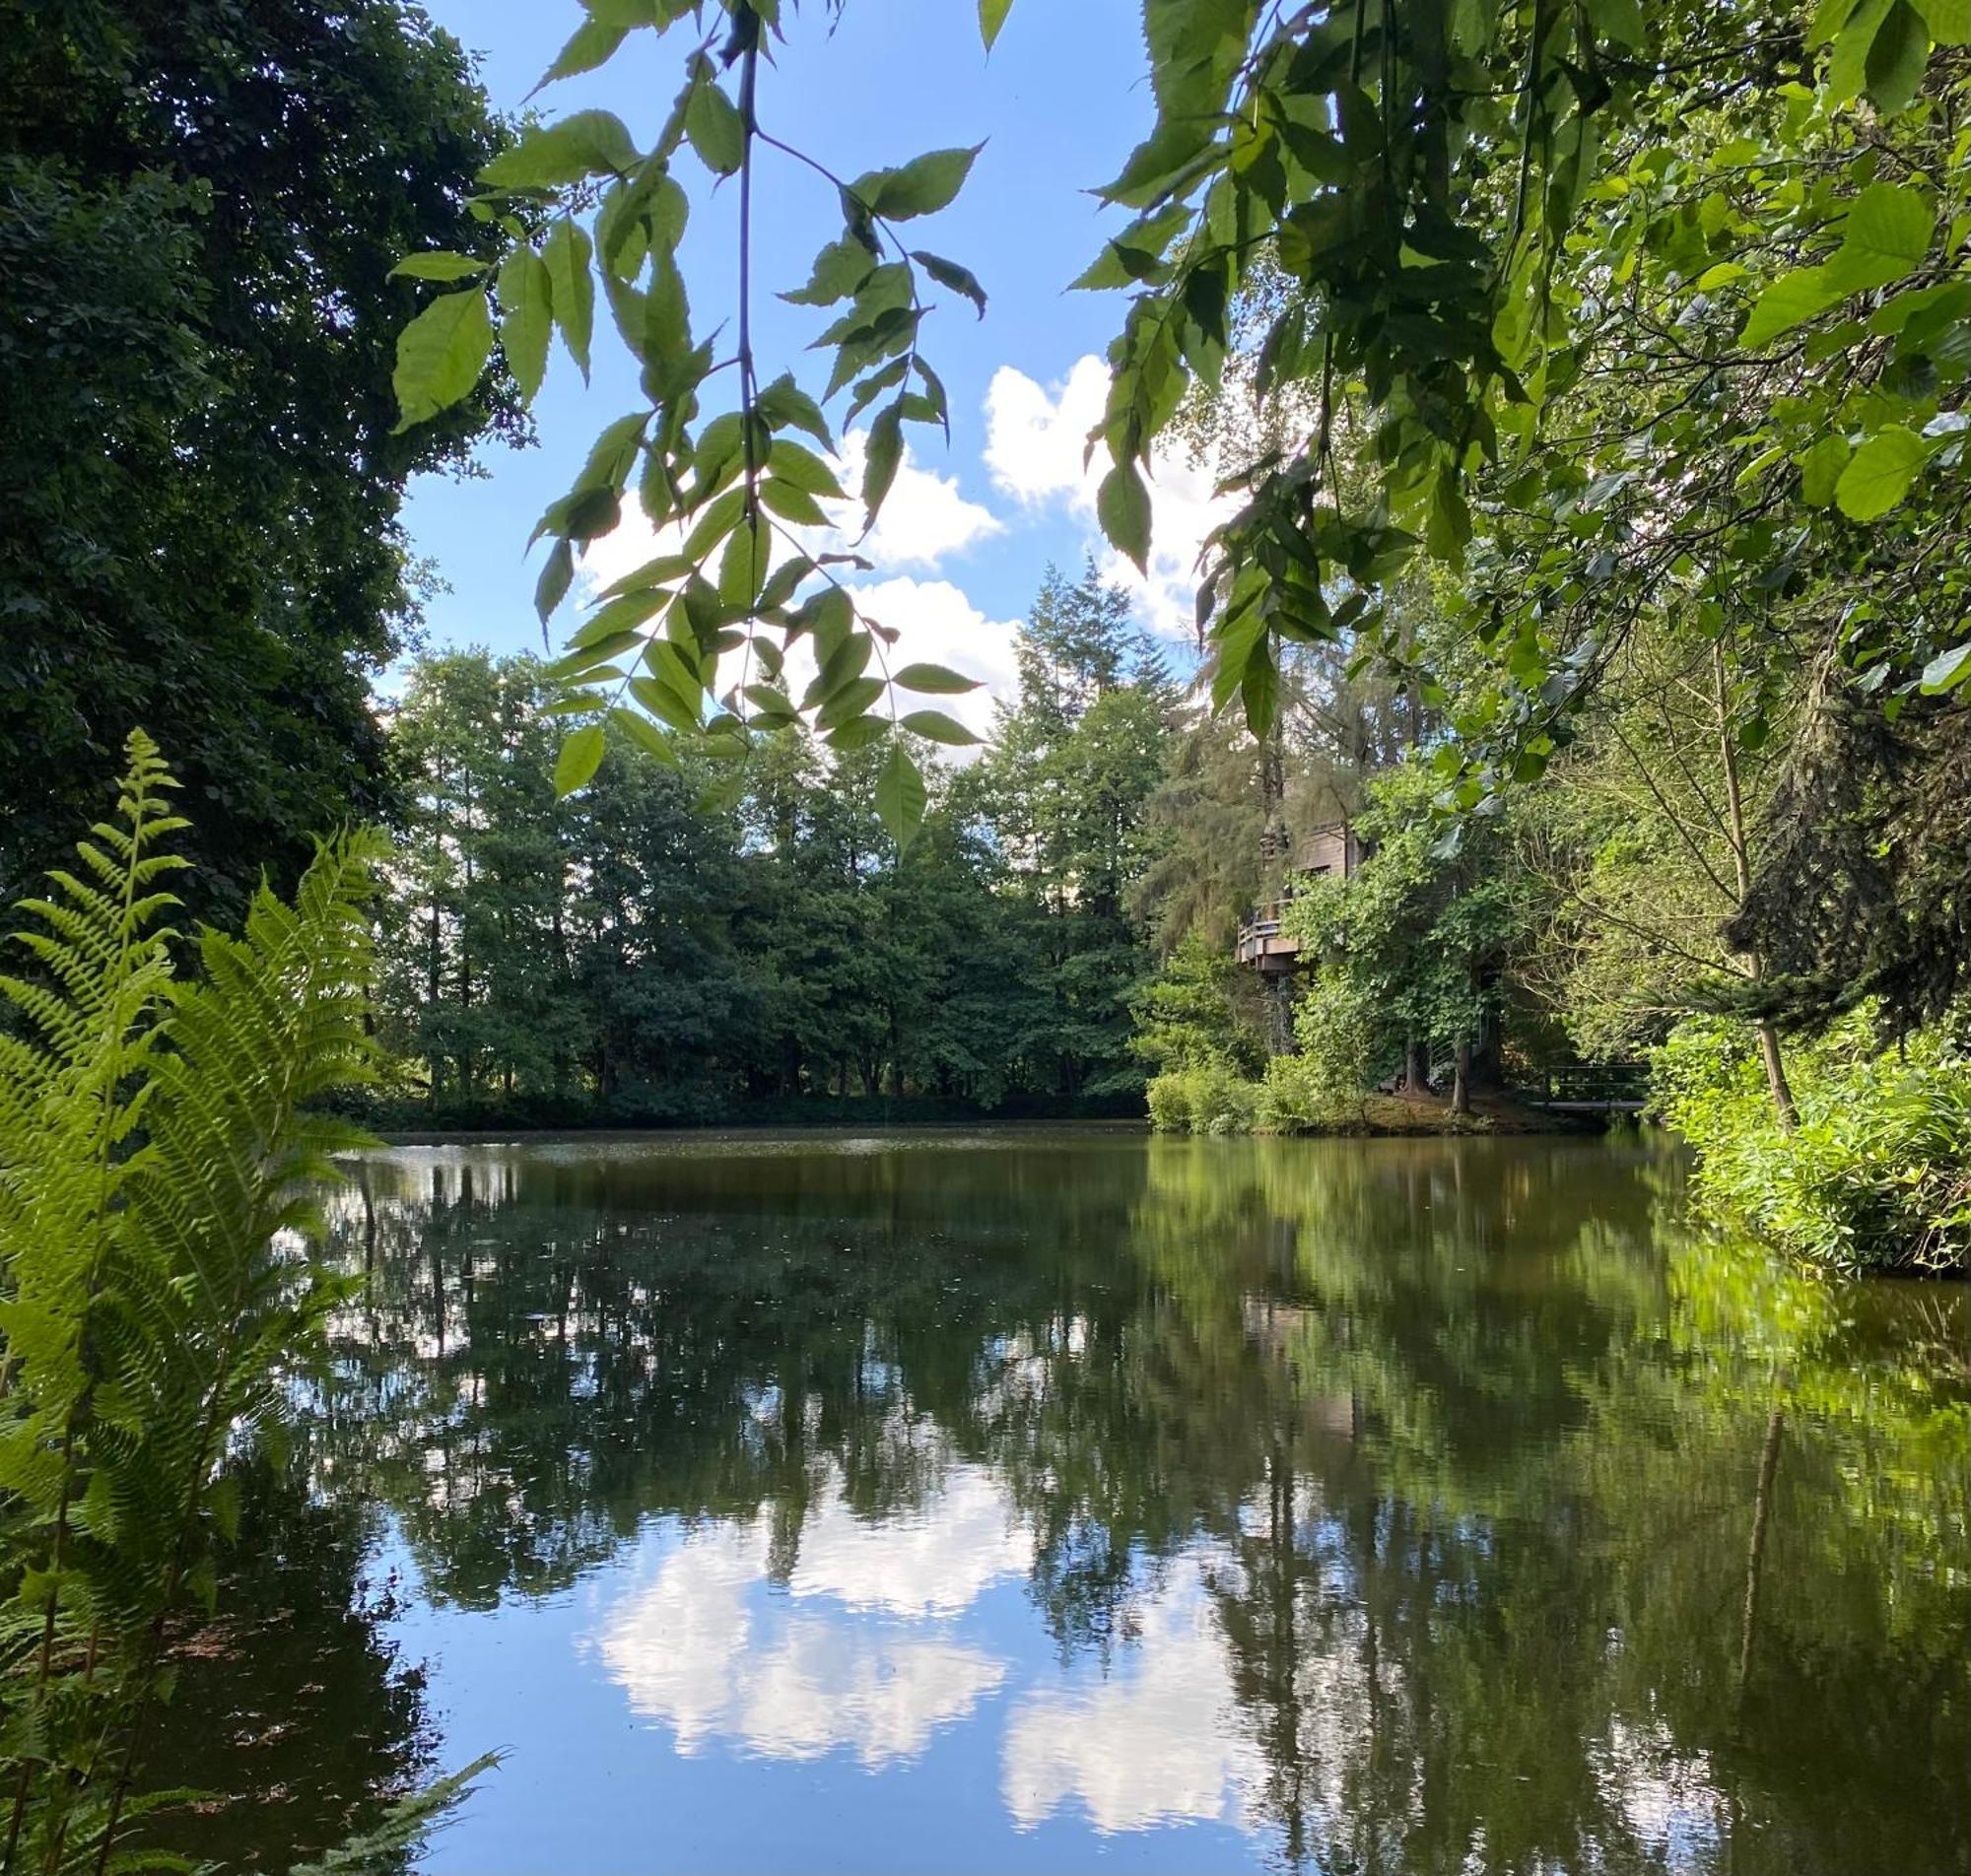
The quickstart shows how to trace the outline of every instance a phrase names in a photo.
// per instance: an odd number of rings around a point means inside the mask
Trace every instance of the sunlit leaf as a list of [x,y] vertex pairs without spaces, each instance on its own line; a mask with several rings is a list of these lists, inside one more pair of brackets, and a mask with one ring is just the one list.
[[904,729],[932,741],[952,746],[969,746],[978,744],[980,738],[964,724],[946,713],[938,710],[920,710],[908,713],[901,718],[900,726]]
[[515,248],[502,266],[498,279],[498,298],[501,309],[500,343],[524,400],[532,402],[544,378],[553,326],[551,276],[546,263],[527,245]]
[[1914,433],[1898,425],[1885,430],[1866,441],[1856,452],[1836,484],[1835,501],[1842,512],[1855,521],[1871,521],[1890,511],[1902,502],[1928,454],[1928,445]]
[[441,296],[399,333],[393,385],[400,409],[399,431],[428,419],[467,397],[476,386],[492,352],[494,333],[485,294],[473,290]]
[[557,798],[565,798],[586,785],[598,770],[606,749],[605,733],[601,725],[586,725],[573,732],[563,743],[555,766],[554,784]]

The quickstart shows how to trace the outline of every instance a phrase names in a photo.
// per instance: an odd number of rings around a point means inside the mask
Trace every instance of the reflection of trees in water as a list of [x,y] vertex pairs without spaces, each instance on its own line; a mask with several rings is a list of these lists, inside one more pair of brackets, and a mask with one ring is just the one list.
[[[256,1463],[242,1472],[239,1540],[230,1555],[219,1619],[189,1633],[174,1656],[177,1678],[170,1723],[160,1729],[147,1774],[154,1788],[199,1790],[197,1818],[187,1829],[171,1823],[171,1842],[193,1842],[214,1867],[280,1870],[319,1855],[377,1826],[386,1803],[429,1780],[435,1757],[420,1669],[401,1661],[383,1630],[392,1609],[390,1586],[366,1579],[374,1522],[357,1503],[313,1497],[306,1488],[306,1453],[291,1464]],[[371,1876],[410,1866],[407,1855],[371,1866]]]
[[[374,1261],[366,1304],[350,1319],[324,1444],[392,1507],[435,1593],[475,1606],[560,1587],[615,1552],[650,1513],[767,1521],[769,1574],[787,1580],[822,1503],[873,1517],[931,1505],[958,1461],[987,1465],[1032,1532],[1031,1591],[1065,1648],[1126,1646],[1186,1554],[1200,1556],[1249,1753],[1249,1816],[1272,1826],[1286,1860],[1356,1872],[1963,1869],[1967,1419],[1894,1299],[1840,1293],[1675,1234],[1673,1161],[1571,1146],[1201,1142],[1061,1154],[1039,1150],[646,1160],[459,1157],[373,1164],[374,1213],[351,1210],[351,1256]],[[1937,1340],[1961,1333],[1962,1302],[1929,1296]]]
[[[1479,1868],[1816,1870],[1963,1868],[1967,1521],[1965,1406],[1921,1366],[1888,1299],[1834,1292],[1756,1258],[1681,1239],[1656,1212],[1657,1169],[1574,1205],[1580,1178],[1525,1193],[1523,1157],[1490,1193],[1445,1170],[1419,1194],[1408,1171],[1337,1154],[1330,1165],[1259,1155],[1247,1172],[1216,1154],[1174,1157],[1156,1171],[1154,1250],[1208,1307],[1186,1213],[1216,1224],[1246,1206],[1265,1221],[1250,1254],[1276,1261],[1281,1224],[1292,1229],[1304,1287],[1290,1318],[1273,1308],[1257,1325],[1272,1374],[1292,1376],[1272,1410],[1273,1469],[1262,1516],[1249,1519],[1219,1593],[1240,1693],[1269,1765],[1262,1804],[1296,1848],[1329,1868],[1434,1872]],[[1355,1437],[1342,1448],[1309,1417],[1345,1388]],[[1499,1229],[1528,1196],[1542,1199],[1534,1228]]]

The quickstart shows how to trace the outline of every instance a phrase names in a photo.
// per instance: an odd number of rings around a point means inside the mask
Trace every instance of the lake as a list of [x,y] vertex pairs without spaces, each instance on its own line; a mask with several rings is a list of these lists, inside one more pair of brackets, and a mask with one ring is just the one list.
[[1090,1129],[893,1135],[694,1136],[396,1149],[368,1158],[336,1208],[336,1248],[358,1280],[337,1331],[336,1370],[284,1464],[250,1480],[227,1618],[188,1650],[162,1776],[207,1787],[208,1853],[273,1869],[376,1816],[378,1796],[497,1748],[507,1754],[415,1866],[449,1873],[1304,1869],[1341,1875],[1963,1876],[1971,1854],[1971,1437],[1964,1286],[1818,1283],[1685,1225],[1682,1159],[1649,1140],[1174,1141]]

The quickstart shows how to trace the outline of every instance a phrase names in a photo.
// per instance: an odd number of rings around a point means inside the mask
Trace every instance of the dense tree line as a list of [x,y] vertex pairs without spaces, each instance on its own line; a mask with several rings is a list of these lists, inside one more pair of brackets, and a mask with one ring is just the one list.
[[539,662],[467,651],[417,662],[390,716],[392,774],[408,805],[384,916],[382,1033],[414,1073],[415,1099],[436,1114],[485,1110],[643,1119],[701,1117],[804,1096],[925,1098],[991,1108],[1040,1101],[1125,1105],[1142,1084],[1127,1006],[1152,960],[1133,897],[1160,839],[1151,815],[1179,730],[1179,688],[1132,625],[1122,596],[1088,570],[1076,581],[1051,572],[1017,640],[1018,701],[1000,704],[991,746],[970,767],[929,764],[930,802],[918,837],[901,850],[875,811],[882,752],[828,753],[799,725],[765,740],[739,774],[711,763],[668,766],[635,745],[611,749],[586,790],[558,801],[553,774],[563,725]]

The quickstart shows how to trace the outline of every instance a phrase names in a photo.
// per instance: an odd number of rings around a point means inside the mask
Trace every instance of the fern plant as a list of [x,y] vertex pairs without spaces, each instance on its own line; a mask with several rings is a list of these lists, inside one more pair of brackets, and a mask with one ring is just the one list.
[[[145,1743],[170,1691],[169,1644],[173,1617],[214,1602],[217,1556],[236,1519],[228,1454],[281,1417],[323,1351],[323,1321],[345,1290],[311,1253],[331,1153],[364,1143],[356,1129],[310,1109],[323,1094],[371,1073],[364,1020],[370,938],[365,903],[381,840],[361,834],[322,843],[291,905],[262,886],[238,936],[207,930],[181,943],[170,928],[170,837],[187,824],[168,807],[173,783],[152,742],[133,732],[116,815],[80,845],[80,869],[53,874],[50,894],[20,905],[33,972],[0,978],[18,1033],[0,1033],[0,1872],[107,1870],[140,1815],[174,1795],[140,1792]],[[145,1867],[192,1866],[149,1851]]]

